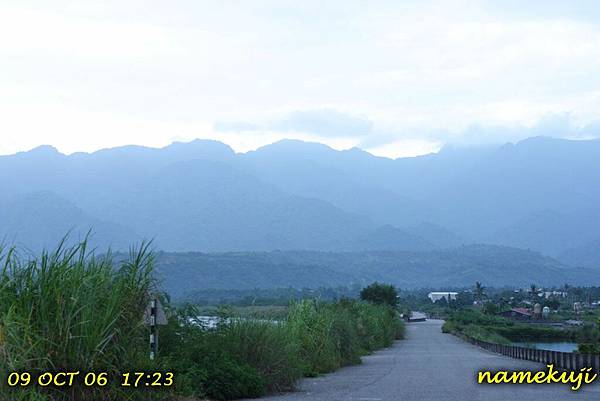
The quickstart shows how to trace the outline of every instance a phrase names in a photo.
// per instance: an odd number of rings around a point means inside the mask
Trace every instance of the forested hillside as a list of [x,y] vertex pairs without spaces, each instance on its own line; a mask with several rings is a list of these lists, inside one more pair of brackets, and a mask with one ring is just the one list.
[[496,244],[538,251],[560,259],[565,264],[599,268],[596,242],[600,236],[600,140],[573,141],[540,137],[498,147],[454,149],[446,147],[436,154],[394,160],[374,156],[357,148],[340,152],[320,144],[285,140],[245,154],[237,154],[220,142],[199,140],[188,143],[176,143],[161,149],[132,146],[66,155],[46,146],[0,159],[0,179],[7,190],[0,192],[0,235],[6,244],[18,243],[35,252],[54,245],[69,230],[72,237],[81,237],[91,229],[100,248],[125,250],[133,240],[152,239],[157,250],[206,252],[294,250],[336,251],[432,251],[476,243]]
[[583,284],[600,281],[600,274],[597,270],[572,268],[535,252],[506,247],[481,245],[473,245],[446,250],[415,252],[384,251],[358,252],[326,252],[292,251],[219,253],[158,253],[157,258],[157,267],[163,288],[178,299],[192,296],[195,291],[206,289],[307,288],[363,285],[376,281],[392,283],[400,288],[443,287],[454,287],[469,286],[478,281],[494,283],[495,287],[508,286],[528,287],[532,282],[541,285]]

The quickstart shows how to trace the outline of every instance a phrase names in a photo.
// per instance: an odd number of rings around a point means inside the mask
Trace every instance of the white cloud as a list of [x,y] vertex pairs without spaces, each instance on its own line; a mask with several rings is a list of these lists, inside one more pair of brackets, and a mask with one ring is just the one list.
[[[593,2],[580,9],[553,2],[532,2],[525,6],[495,2],[447,1],[404,2],[392,1],[283,2],[274,0],[238,2],[177,0],[169,3],[136,1],[42,2],[33,1],[2,2],[0,11],[0,152],[14,152],[46,142],[70,151],[132,143],[159,146],[175,136],[223,138],[239,151],[285,137],[312,138],[338,147],[357,145],[392,152],[399,148],[426,151],[446,142],[470,143],[509,140],[526,133],[547,115],[567,115],[578,136],[581,128],[600,118],[600,17],[600,6]],[[320,110],[330,110],[330,116],[314,114]],[[247,120],[252,126],[230,124]]]

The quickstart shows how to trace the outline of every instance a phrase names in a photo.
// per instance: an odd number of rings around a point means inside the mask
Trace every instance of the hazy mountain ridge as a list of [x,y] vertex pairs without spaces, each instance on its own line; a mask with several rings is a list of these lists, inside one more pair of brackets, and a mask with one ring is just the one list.
[[307,288],[334,286],[364,285],[374,281],[390,282],[401,288],[439,287],[452,287],[470,285],[478,280],[496,286],[528,287],[532,282],[541,285],[558,285],[566,282],[570,283],[589,284],[590,280],[598,280],[599,274],[594,270],[569,268],[557,261],[534,252],[506,247],[482,245],[473,245],[453,249],[418,252],[400,252],[386,251],[352,252],[286,251],[239,253],[160,253],[157,257],[157,267],[163,287],[176,298],[182,298],[200,289]]
[[569,249],[561,253],[558,257],[558,259],[565,263],[570,265],[591,268],[598,268],[600,265],[600,236],[598,239],[577,247]]
[[[72,241],[80,240],[89,234],[92,245],[102,250],[108,248],[114,243],[126,243],[137,236],[130,228],[120,224],[101,220],[91,216],[71,202],[58,196],[51,192],[41,191],[19,195],[0,201],[0,238],[5,245],[14,245],[27,252],[37,253],[41,250],[54,248],[61,239],[68,235]],[[93,228],[93,232],[89,233],[90,228]]]
[[[595,250],[584,247],[600,235],[600,140],[573,141],[540,137],[498,147],[463,149],[446,148],[436,154],[393,160],[374,156],[359,149],[336,151],[324,145],[292,141],[282,141],[245,154],[237,154],[228,146],[218,142],[198,140],[188,143],[176,143],[161,149],[131,146],[66,156],[47,146],[10,156],[0,156],[0,179],[9,190],[0,193],[4,211],[0,216],[5,241],[11,241],[17,231],[25,232],[32,248],[58,241],[64,233],[35,229],[57,218],[61,221],[56,231],[71,229],[79,236],[90,228],[108,233],[100,245],[123,249],[143,238],[154,238],[157,249],[172,251],[259,251],[300,249],[341,251],[364,250],[431,250],[478,242],[494,243],[532,249],[556,256],[568,250],[591,253],[584,265],[593,267]],[[43,192],[70,205],[49,211],[41,200],[34,213],[22,213],[9,199]],[[572,254],[566,259],[577,260]]]

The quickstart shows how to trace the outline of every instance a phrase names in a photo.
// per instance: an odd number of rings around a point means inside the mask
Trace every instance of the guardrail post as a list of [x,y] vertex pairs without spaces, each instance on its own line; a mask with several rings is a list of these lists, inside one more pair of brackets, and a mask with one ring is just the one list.
[[560,352],[559,359],[559,366],[560,368],[564,368],[565,366],[565,354],[564,352]]
[[584,368],[592,368],[593,373],[600,372],[600,354],[585,354],[574,352],[565,352],[546,350],[541,350],[536,348],[522,347],[480,341],[468,336],[464,336],[463,338],[475,345],[498,354],[504,355],[518,359],[522,359],[547,364],[553,364],[555,368],[574,371]]
[[592,355],[590,354],[586,354],[585,359],[586,359],[585,364],[586,367],[592,367]]

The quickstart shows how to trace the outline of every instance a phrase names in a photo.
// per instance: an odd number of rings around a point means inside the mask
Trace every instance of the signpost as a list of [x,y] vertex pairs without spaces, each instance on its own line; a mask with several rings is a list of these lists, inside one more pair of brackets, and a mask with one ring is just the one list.
[[150,302],[145,311],[144,316],[145,323],[150,327],[150,358],[152,361],[156,357],[158,350],[158,325],[166,325],[168,322],[162,305],[156,296],[152,294]]

